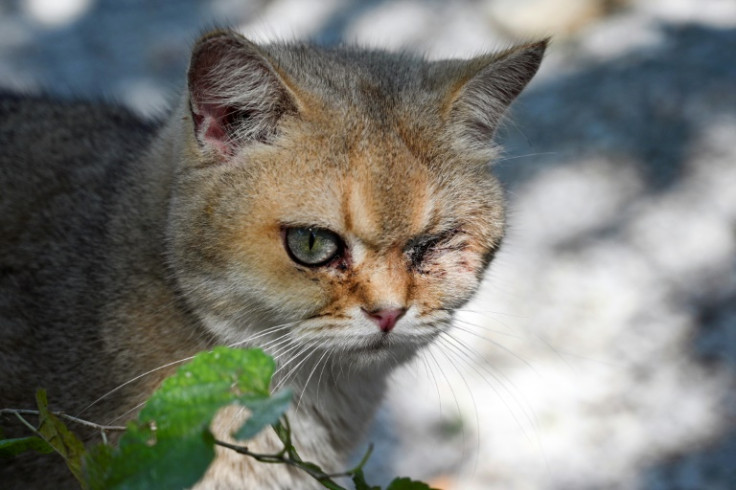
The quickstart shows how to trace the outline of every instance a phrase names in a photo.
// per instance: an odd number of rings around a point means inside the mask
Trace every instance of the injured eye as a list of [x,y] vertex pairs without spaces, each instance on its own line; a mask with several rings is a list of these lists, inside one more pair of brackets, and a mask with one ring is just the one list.
[[463,244],[458,244],[454,246],[449,246],[448,242],[461,231],[456,228],[434,235],[421,235],[416,237],[409,242],[405,248],[405,252],[409,260],[411,267],[416,268],[420,267],[425,258],[433,252],[440,251],[446,251],[462,249]]
[[291,259],[295,262],[299,264],[311,267],[321,266],[326,264],[343,253],[344,247],[342,239],[334,232],[321,228],[301,227],[285,228],[285,247]]

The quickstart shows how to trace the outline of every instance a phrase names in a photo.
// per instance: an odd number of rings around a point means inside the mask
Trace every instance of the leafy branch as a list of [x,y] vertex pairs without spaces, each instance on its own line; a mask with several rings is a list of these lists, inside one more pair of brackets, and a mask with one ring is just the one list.
[[[63,414],[52,413],[48,408],[46,390],[39,389],[36,394],[36,402],[39,410],[3,409],[0,413],[14,415],[32,432],[33,436],[14,439],[5,439],[0,441],[0,455],[11,456],[30,450],[44,454],[56,451],[65,461],[70,471],[79,482],[83,489],[89,488],[83,474],[83,459],[85,452],[84,446],[80,439],[68,429],[60,418],[65,418],[89,426],[104,427]],[[22,415],[32,414],[38,416],[38,428],[32,424]]]
[[[300,469],[320,483],[323,487],[333,490],[346,490],[333,479],[351,478],[357,490],[381,490],[366,483],[363,468],[371,454],[371,447],[356,467],[340,473],[327,474],[317,464],[302,460],[292,442],[291,426],[285,414],[291,402],[292,394],[288,389],[271,395],[269,388],[275,365],[273,359],[257,349],[233,349],[218,347],[212,351],[199,354],[191,362],[180,367],[150,398],[136,420],[128,423],[127,427],[101,425],[62,413],[49,411],[45,391],[39,390],[37,397],[38,410],[2,409],[0,415],[16,416],[34,434],[29,437],[0,440],[0,456],[12,456],[30,450],[42,453],[55,451],[61,455],[83,489],[152,488],[184,488],[192,486],[201,479],[215,456],[214,446],[219,445],[263,463],[283,464]],[[218,410],[232,403],[248,408],[250,416],[232,436],[237,440],[246,441],[270,426],[275,432],[284,447],[272,454],[253,452],[248,447],[215,439],[209,428]],[[81,442],[64,424],[61,419],[98,430],[104,442],[86,450]],[[397,477],[386,490],[430,490],[426,484]],[[116,449],[107,443],[106,433],[125,430]],[[30,423],[23,415],[33,415],[39,418],[38,428]]]
[[[251,457],[260,462],[284,464],[298,468],[304,471],[326,488],[333,490],[346,490],[334,481],[335,478],[350,477],[358,490],[380,490],[380,487],[371,487],[366,483],[363,473],[363,468],[367,462],[374,446],[370,445],[360,462],[354,468],[338,473],[325,473],[318,465],[304,461],[298,454],[296,449],[291,442],[291,430],[288,418],[284,415],[279,423],[273,426],[284,447],[278,453],[270,454],[257,453],[249,450],[247,446],[236,445],[215,439],[215,444],[222,446],[244,455]],[[430,487],[424,486],[413,486],[418,490]]]
[[[264,463],[277,464],[284,464],[301,469],[330,490],[345,490],[343,487],[334,482],[334,478],[347,477],[355,478],[358,474],[362,472],[362,467],[368,459],[363,460],[359,465],[352,469],[341,473],[326,473],[313,463],[306,462],[300,459],[296,454],[293,447],[288,448],[288,451],[271,454],[265,454],[252,452],[245,446],[240,446],[228,443],[223,441],[215,440],[215,444],[232,450],[236,452],[253,458],[257,461]],[[370,450],[366,454],[370,454]]]
[[[83,419],[69,415],[63,412],[51,411],[50,413],[59,418],[81,425],[92,428],[100,432],[100,435],[104,443],[107,444],[107,433],[112,432],[122,432],[126,430],[126,427],[122,426],[102,425]],[[25,409],[9,409],[0,409],[0,416],[5,415],[12,415],[17,417],[25,426],[30,428],[35,433],[36,429],[23,415],[41,416],[41,410]],[[46,390],[40,390],[43,394]]]

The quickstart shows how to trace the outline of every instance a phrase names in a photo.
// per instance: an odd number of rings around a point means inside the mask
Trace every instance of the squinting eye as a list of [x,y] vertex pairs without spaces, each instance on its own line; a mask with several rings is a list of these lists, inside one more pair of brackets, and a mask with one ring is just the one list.
[[292,260],[300,264],[312,267],[324,265],[341,253],[343,248],[342,241],[338,235],[328,230],[319,228],[306,228],[296,227],[294,228],[287,228],[285,234],[285,246]]
[[407,247],[407,254],[413,267],[418,267],[424,258],[428,251],[438,244],[442,240],[443,236],[419,236],[411,241]]

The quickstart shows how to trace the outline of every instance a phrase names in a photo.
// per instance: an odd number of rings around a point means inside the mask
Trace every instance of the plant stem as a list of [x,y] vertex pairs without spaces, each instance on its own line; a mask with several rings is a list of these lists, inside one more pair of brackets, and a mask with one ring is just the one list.
[[[108,431],[125,431],[127,427],[119,426],[112,426],[102,425],[75,417],[61,412],[49,412],[56,416],[78,424],[93,428],[103,432]],[[22,415],[32,415],[39,416],[40,414],[38,410],[26,409],[0,409],[0,415],[6,415],[8,414],[17,416],[28,425],[27,421],[20,416]]]
[[313,465],[304,462],[300,459],[294,459],[281,453],[271,454],[265,454],[252,452],[245,446],[241,446],[235,445],[215,439],[215,444],[233,450],[238,453],[252,457],[259,462],[270,463],[279,463],[286,464],[301,469],[318,481],[325,487],[331,490],[345,490],[345,488],[335,483],[332,479],[338,477],[348,477],[352,476],[352,470],[347,472],[332,474],[328,474],[314,468]]

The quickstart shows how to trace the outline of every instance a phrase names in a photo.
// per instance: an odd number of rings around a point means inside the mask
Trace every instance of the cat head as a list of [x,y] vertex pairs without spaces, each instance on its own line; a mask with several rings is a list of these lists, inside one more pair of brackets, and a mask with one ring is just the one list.
[[201,39],[195,46],[188,74],[188,106],[183,116],[184,140],[171,209],[170,256],[176,277],[189,304],[220,342],[263,345],[293,353],[322,352],[354,364],[373,364],[390,359],[401,361],[449,327],[453,312],[471,298],[502,238],[504,229],[502,192],[487,168],[496,153],[491,139],[506,109],[536,72],[546,45],[545,41],[467,60],[428,61],[409,55],[343,47],[323,48],[299,44],[256,45],[235,33],[218,31]]

